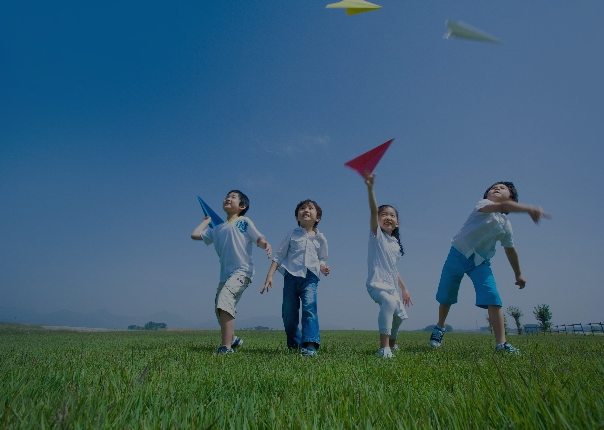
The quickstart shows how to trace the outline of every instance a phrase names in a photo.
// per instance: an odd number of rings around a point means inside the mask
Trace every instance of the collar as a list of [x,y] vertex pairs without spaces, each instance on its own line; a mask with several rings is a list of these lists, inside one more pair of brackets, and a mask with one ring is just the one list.
[[[296,231],[300,231],[304,233],[304,234],[308,234],[308,233],[305,228],[301,227],[302,226],[298,226],[293,230]],[[317,236],[321,233],[320,232],[319,229],[315,227],[313,229]]]
[[240,218],[242,217],[240,216],[236,216],[238,217],[229,220],[228,218],[226,221],[228,223],[233,222],[239,219]]

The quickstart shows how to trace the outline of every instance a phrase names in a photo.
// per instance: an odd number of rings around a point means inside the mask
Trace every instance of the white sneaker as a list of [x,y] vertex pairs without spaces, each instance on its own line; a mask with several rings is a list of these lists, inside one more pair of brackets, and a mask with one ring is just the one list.
[[396,344],[392,347],[390,347],[391,351],[398,351],[400,350],[400,346],[399,348],[398,344]]
[[391,348],[387,347],[383,348],[380,348],[376,354],[376,356],[384,358],[393,358],[394,356],[392,353]]

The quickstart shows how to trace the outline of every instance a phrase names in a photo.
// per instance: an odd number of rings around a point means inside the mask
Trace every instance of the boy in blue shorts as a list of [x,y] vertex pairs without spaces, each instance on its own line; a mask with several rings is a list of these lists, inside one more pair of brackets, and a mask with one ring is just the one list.
[[[316,356],[320,343],[319,321],[317,311],[317,290],[320,274],[327,276],[331,270],[325,263],[328,256],[327,240],[323,234],[318,231],[317,226],[322,216],[322,211],[319,205],[311,200],[304,200],[297,205],[295,212],[298,227],[288,232],[278,248],[260,293],[264,292],[273,287],[273,275],[277,269],[284,275],[284,282],[282,312],[282,317],[287,338],[287,346],[291,349],[300,349],[302,356]],[[299,328],[300,317],[300,307],[302,307],[301,332]]]
[[515,284],[521,289],[525,287],[526,281],[521,272],[517,253],[513,244],[513,237],[511,224],[506,215],[510,212],[527,212],[534,222],[538,223],[541,217],[550,218],[541,207],[519,204],[517,190],[512,182],[498,182],[488,188],[462,227],[452,240],[452,246],[443,268],[436,298],[439,303],[439,323],[434,327],[430,340],[431,347],[437,348],[441,346],[445,330],[445,321],[451,306],[457,302],[458,292],[464,274],[468,275],[472,281],[476,292],[476,306],[487,309],[496,340],[496,351],[518,354],[519,350],[506,341],[502,304],[490,266],[490,260],[495,254],[495,243],[500,240],[515,275],[516,280]]
[[242,216],[249,210],[249,198],[239,190],[231,190],[223,202],[223,208],[227,215],[227,221],[213,228],[208,228],[211,221],[211,217],[205,217],[200,225],[195,228],[190,237],[195,240],[202,240],[208,245],[213,243],[220,260],[220,278],[215,301],[216,316],[221,327],[222,343],[215,353],[220,354],[231,353],[243,344],[243,340],[234,334],[236,306],[244,291],[250,285],[254,272],[251,255],[253,242],[265,250],[269,259],[272,254],[271,247],[249,218]]

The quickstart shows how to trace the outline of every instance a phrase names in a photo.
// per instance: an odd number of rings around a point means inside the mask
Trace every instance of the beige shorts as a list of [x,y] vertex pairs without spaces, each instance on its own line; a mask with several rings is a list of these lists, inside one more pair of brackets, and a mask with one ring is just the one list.
[[246,288],[248,287],[251,282],[249,278],[243,275],[239,275],[235,274],[228,278],[226,282],[221,282],[218,287],[215,302],[215,310],[218,321],[220,322],[219,308],[234,317],[236,313],[236,306]]

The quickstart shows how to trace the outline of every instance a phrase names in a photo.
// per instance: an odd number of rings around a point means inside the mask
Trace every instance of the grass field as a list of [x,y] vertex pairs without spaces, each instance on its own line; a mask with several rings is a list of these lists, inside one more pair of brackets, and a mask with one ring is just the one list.
[[411,428],[544,428],[604,428],[604,336],[525,336],[512,338],[514,345],[521,349],[522,356],[493,355],[493,338],[489,335],[447,333],[441,350],[431,350],[428,344],[429,333],[402,332],[399,337],[402,350],[393,360],[379,359],[373,355],[377,348],[377,332],[329,331],[321,333],[323,344],[318,358],[304,358],[286,350],[284,333],[268,331],[238,331],[246,343],[241,350],[228,356],[213,356],[220,333],[211,331],[86,333],[43,330],[37,327],[0,324],[0,428],[316,428]]

